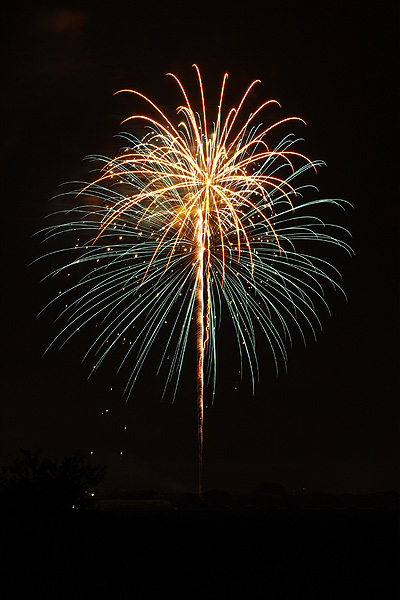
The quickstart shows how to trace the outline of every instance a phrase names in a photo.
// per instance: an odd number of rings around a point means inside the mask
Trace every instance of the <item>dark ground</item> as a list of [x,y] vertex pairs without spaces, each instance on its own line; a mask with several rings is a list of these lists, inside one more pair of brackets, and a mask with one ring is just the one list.
[[390,599],[397,597],[398,577],[398,512],[394,510],[262,510],[248,509],[217,511],[180,511],[172,509],[161,511],[83,511],[53,518],[19,519],[2,527],[7,549],[7,565],[2,587],[7,593],[3,598],[22,598],[38,594],[39,598],[58,597],[61,593],[70,598],[102,597],[115,598],[157,598],[167,594],[172,598],[258,598],[288,598],[294,595],[315,599],[334,597],[343,599],[368,598]]

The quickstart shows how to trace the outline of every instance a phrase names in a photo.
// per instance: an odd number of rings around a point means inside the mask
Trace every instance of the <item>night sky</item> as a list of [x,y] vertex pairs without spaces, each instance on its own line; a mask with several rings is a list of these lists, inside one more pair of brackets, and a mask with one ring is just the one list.
[[289,490],[303,487],[331,492],[365,493],[398,489],[398,93],[397,3],[267,2],[237,5],[214,2],[188,10],[188,3],[116,2],[101,10],[96,2],[63,2],[34,2],[28,10],[16,1],[3,15],[2,50],[2,325],[1,462],[14,458],[19,448],[42,449],[45,456],[62,457],[78,451],[93,461],[110,466],[102,490],[114,493],[151,488],[165,493],[197,490],[197,451],[195,382],[188,370],[174,404],[167,398],[161,402],[162,381],[155,379],[155,366],[148,363],[128,405],[121,396],[125,381],[114,376],[113,362],[87,381],[91,362],[80,363],[90,339],[85,336],[59,350],[42,355],[59,328],[47,314],[37,315],[57,291],[50,282],[39,283],[47,271],[41,263],[29,264],[44,252],[39,238],[31,236],[43,226],[43,217],[53,211],[51,199],[64,181],[89,178],[89,168],[82,158],[91,153],[107,154],[118,150],[117,134],[120,122],[139,108],[134,101],[112,96],[115,91],[127,87],[144,92],[172,114],[181,97],[173,81],[164,73],[175,72],[190,90],[195,88],[194,62],[200,66],[209,98],[219,92],[223,75],[227,70],[229,97],[236,103],[252,79],[260,79],[258,102],[275,97],[282,104],[282,116],[299,115],[308,126],[292,129],[305,138],[304,150],[310,158],[323,159],[329,166],[318,175],[320,197],[344,198],[355,207],[334,217],[351,231],[355,258],[336,251],[332,259],[341,270],[347,298],[328,290],[327,297],[333,316],[320,312],[323,328],[316,344],[309,335],[305,349],[298,340],[289,354],[288,373],[276,378],[270,356],[260,344],[261,379],[253,398],[249,379],[238,385],[231,342],[222,348],[216,400],[205,416],[204,487],[247,493],[263,480],[281,483]]

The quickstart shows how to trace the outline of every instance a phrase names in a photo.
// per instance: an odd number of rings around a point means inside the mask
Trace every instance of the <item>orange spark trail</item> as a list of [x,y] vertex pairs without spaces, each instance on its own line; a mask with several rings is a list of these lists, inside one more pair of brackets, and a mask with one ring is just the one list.
[[202,496],[202,466],[203,444],[203,427],[204,405],[204,262],[203,215],[200,207],[198,211],[197,234],[198,259],[196,298],[197,341],[197,400],[198,422],[198,476],[199,484],[198,486],[200,499]]

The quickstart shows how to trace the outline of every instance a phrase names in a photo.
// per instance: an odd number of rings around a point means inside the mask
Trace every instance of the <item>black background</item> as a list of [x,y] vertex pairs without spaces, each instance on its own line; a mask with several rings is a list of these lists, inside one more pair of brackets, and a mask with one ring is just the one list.
[[210,102],[219,91],[224,71],[229,72],[228,93],[234,103],[254,78],[260,79],[258,102],[275,97],[282,105],[282,116],[299,115],[308,125],[295,133],[304,136],[307,156],[324,159],[328,166],[317,178],[321,197],[343,197],[355,207],[337,217],[352,233],[355,258],[335,257],[342,272],[348,303],[338,294],[327,295],[333,315],[321,314],[324,327],[317,343],[297,344],[290,354],[288,373],[277,378],[260,348],[261,381],[253,398],[248,380],[238,387],[228,345],[223,351],[215,404],[205,412],[205,487],[247,493],[263,480],[280,482],[289,490],[303,487],[337,493],[383,491],[398,488],[398,143],[398,56],[395,3],[272,2],[236,4],[138,3],[114,3],[102,8],[96,2],[57,3],[34,2],[29,8],[17,2],[3,10],[2,91],[2,383],[1,460],[11,460],[20,448],[41,448],[47,456],[61,457],[78,450],[92,460],[110,465],[102,491],[115,493],[146,488],[175,492],[196,491],[197,465],[196,413],[194,387],[187,376],[174,404],[160,400],[161,383],[155,383],[153,364],[146,365],[143,379],[127,405],[122,398],[123,381],[114,378],[112,364],[87,382],[90,363],[80,364],[86,349],[85,339],[42,356],[57,329],[47,315],[36,316],[57,290],[39,280],[46,274],[40,264],[28,265],[43,252],[35,233],[52,207],[50,199],[64,181],[89,177],[83,157],[91,153],[109,153],[118,148],[114,137],[121,121],[139,107],[111,94],[125,86],[142,91],[172,113],[181,96],[172,80],[164,76],[167,71],[177,74],[191,93],[196,92],[193,63],[199,64]]

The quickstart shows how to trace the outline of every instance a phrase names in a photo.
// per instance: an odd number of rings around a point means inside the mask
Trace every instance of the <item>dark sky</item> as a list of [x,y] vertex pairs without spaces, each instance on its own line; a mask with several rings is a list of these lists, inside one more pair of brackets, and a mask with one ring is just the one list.
[[301,487],[337,492],[369,492],[398,488],[398,64],[397,3],[268,2],[237,5],[216,2],[189,9],[188,3],[116,2],[100,10],[96,2],[35,3],[28,9],[16,1],[2,20],[2,333],[1,462],[14,457],[19,448],[42,448],[45,455],[61,457],[78,450],[96,461],[110,465],[105,487],[119,489],[154,488],[161,491],[195,491],[197,470],[196,410],[194,389],[188,376],[173,406],[168,399],[161,402],[152,364],[146,366],[145,377],[126,406],[121,396],[124,382],[114,378],[112,364],[87,381],[90,363],[81,364],[85,341],[42,355],[57,329],[46,315],[35,317],[56,290],[39,282],[45,273],[39,265],[27,266],[44,251],[32,234],[41,228],[43,217],[51,211],[50,199],[63,181],[89,177],[83,158],[89,153],[110,153],[121,120],[137,109],[111,94],[125,86],[142,91],[173,111],[180,96],[164,73],[172,70],[190,87],[195,80],[192,64],[199,63],[209,97],[218,92],[224,71],[229,73],[229,91],[234,102],[254,78],[262,79],[258,100],[279,99],[284,116],[299,115],[308,123],[304,134],[306,154],[329,164],[317,180],[321,196],[346,198],[354,207],[339,218],[352,231],[355,259],[338,256],[348,303],[338,294],[327,295],[333,316],[321,315],[324,327],[317,343],[297,344],[290,354],[288,373],[275,377],[272,367],[262,361],[262,376],[254,398],[247,380],[239,388],[233,380],[228,346],[221,362],[216,400],[205,416],[204,487],[247,492],[263,481],[276,481],[291,489]]

